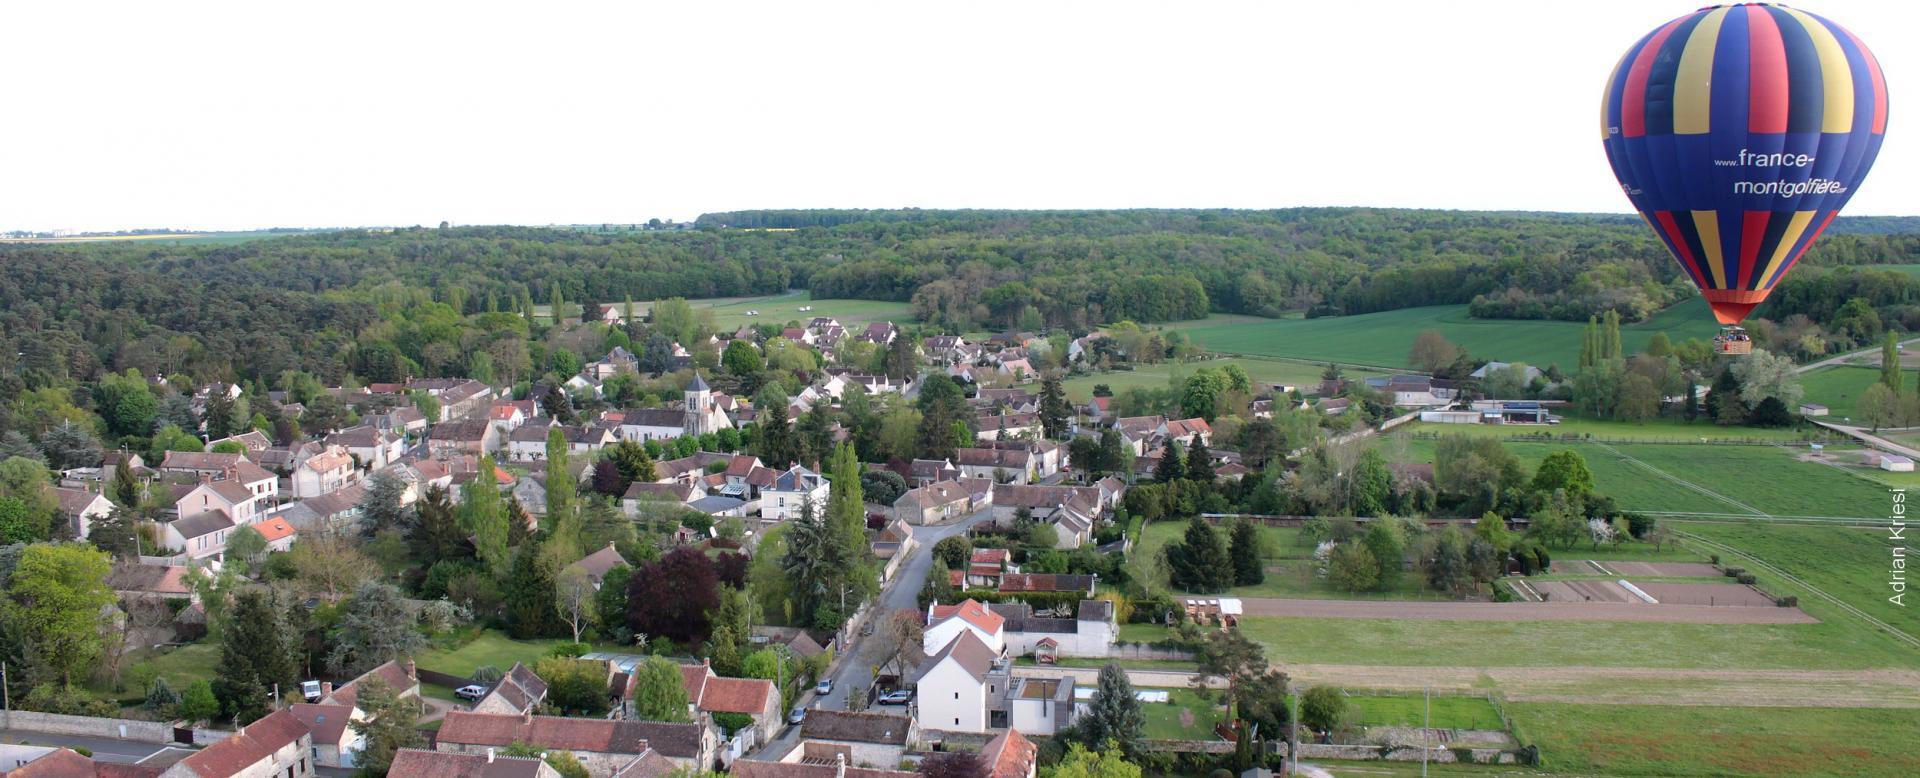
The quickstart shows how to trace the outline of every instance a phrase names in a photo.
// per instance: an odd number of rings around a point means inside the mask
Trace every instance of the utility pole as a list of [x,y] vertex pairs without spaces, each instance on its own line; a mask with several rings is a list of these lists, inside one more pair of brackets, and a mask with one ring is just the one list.
[[1299,694],[1297,690],[1290,696],[1291,708],[1291,725],[1290,729],[1291,741],[1288,754],[1289,762],[1288,776],[1298,775],[1299,732],[1301,725],[1299,710]]
[[1423,744],[1422,757],[1422,778],[1426,778],[1428,771],[1428,758],[1430,750],[1431,723],[1430,708],[1431,687],[1429,683],[1423,690],[1423,723],[1422,740]]

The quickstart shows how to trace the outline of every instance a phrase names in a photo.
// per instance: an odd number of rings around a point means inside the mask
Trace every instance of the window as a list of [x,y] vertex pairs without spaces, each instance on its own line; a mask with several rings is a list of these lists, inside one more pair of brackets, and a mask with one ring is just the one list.
[[953,696],[955,700],[958,700],[960,697],[959,693],[956,691]]
[[960,723],[960,721],[958,717],[957,716],[954,720],[954,723],[957,727]]

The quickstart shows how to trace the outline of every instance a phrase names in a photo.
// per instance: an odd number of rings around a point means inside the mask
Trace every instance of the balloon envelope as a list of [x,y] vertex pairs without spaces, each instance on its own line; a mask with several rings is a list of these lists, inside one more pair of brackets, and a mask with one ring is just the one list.
[[1705,8],[1660,26],[1631,47],[1612,73],[1603,98],[1602,137],[1613,170],[1633,204],[1700,289],[1722,324],[1737,324],[1763,300],[1837,214],[1862,181],[1882,143],[1889,109],[1885,83],[1877,61],[1856,36],[1822,17],[1779,5],[1748,4]]

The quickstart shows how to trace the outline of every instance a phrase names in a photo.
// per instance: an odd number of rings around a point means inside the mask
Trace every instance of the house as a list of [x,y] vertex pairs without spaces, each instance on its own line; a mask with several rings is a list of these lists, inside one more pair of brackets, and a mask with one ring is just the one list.
[[997,523],[1010,527],[1024,510],[1032,519],[1053,523],[1059,536],[1059,547],[1074,548],[1090,540],[1093,527],[1104,511],[1103,490],[1098,487],[1044,486],[1011,484],[997,486],[993,494],[994,518]]
[[983,642],[996,657],[1003,654],[1006,619],[978,601],[971,598],[954,605],[929,604],[926,626],[923,632],[923,651],[933,653],[948,643],[958,634],[970,633]]
[[[716,518],[746,517],[749,503],[738,498],[721,495],[711,495],[688,502],[687,507]],[[762,517],[766,516],[763,510]]]
[[296,503],[277,514],[286,519],[298,532],[313,532],[340,529],[356,525],[362,512],[360,502],[365,490],[364,482],[357,482],[347,487]]
[[343,447],[330,446],[325,453],[307,458],[294,469],[291,476],[292,496],[296,499],[306,499],[342,489],[356,479],[355,461]]
[[1893,472],[1913,472],[1915,468],[1914,461],[1910,458],[1904,456],[1885,454],[1878,457],[1878,467],[1883,470]]
[[1110,655],[1119,633],[1113,603],[1103,600],[1081,600],[1074,616],[1038,616],[1030,605],[1018,602],[997,603],[987,607],[1004,620],[1003,634],[1007,656],[1033,656],[1046,664],[1058,657],[1105,657]]
[[1392,396],[1391,404],[1398,406],[1423,406],[1440,404],[1452,398],[1453,390],[1437,386],[1429,375],[1395,374],[1390,376],[1366,378],[1365,383],[1370,389]]
[[438,378],[434,379],[416,379],[409,383],[409,389],[424,390],[441,404],[439,421],[471,417],[479,417],[481,421],[485,421],[483,412],[495,394],[491,387],[477,380],[458,378]]
[[569,454],[591,454],[619,440],[612,429],[597,425],[588,425],[584,426],[561,426]]
[[567,750],[575,755],[593,776],[610,776],[653,749],[678,766],[706,769],[713,762],[719,741],[713,728],[706,722],[676,723],[625,720],[480,713],[455,710],[447,713],[436,738],[436,751],[482,755],[522,743],[546,750]]
[[343,448],[360,466],[368,470],[376,470],[384,468],[400,459],[405,449],[404,440],[401,436],[369,424],[365,424],[333,433],[325,438],[326,446]]
[[891,344],[898,335],[898,327],[889,321],[869,323],[865,329],[858,337],[859,341],[874,343],[883,347]]
[[773,482],[760,488],[760,517],[765,520],[784,521],[796,518],[800,515],[802,502],[811,502],[817,512],[824,508],[830,491],[829,484],[826,478],[799,465],[795,465],[773,477]]
[[1814,417],[1821,417],[1828,416],[1830,411],[1828,407],[1824,405],[1812,403],[1802,403],[1799,407],[1799,411],[1803,416]]
[[1112,416],[1112,396],[1097,396],[1090,398],[1088,403],[1081,407],[1081,411],[1093,422],[1097,424]]
[[970,346],[962,336],[928,336],[921,342],[921,348],[927,359],[937,365],[948,365],[960,362],[970,361],[972,352],[968,347]]
[[265,540],[270,551],[282,552],[289,551],[296,539],[297,531],[285,517],[270,516],[251,525]]
[[506,438],[508,461],[515,462],[528,462],[544,460],[549,431],[554,427],[544,424],[525,424],[511,431]]
[[1000,375],[1009,377],[1013,380],[1024,383],[1034,380],[1039,374],[1033,367],[1028,359],[1024,358],[1003,359],[996,368],[996,372]]
[[194,599],[195,593],[185,579],[190,567],[175,565],[159,565],[116,561],[107,579],[108,586],[121,598]]
[[407,748],[396,751],[388,773],[392,776],[417,776],[421,778],[563,778],[559,772],[539,758],[505,756],[499,753],[471,754]]
[[907,491],[893,503],[895,517],[917,524],[938,524],[971,515],[972,502],[968,491],[957,481],[941,481]]
[[821,708],[809,711],[801,729],[801,748],[790,752],[783,761],[830,762],[833,755],[843,755],[848,766],[881,768],[899,765],[907,751],[918,742],[918,728],[911,716],[879,712],[851,712]]
[[1007,688],[1009,674],[999,652],[982,640],[977,631],[970,629],[954,633],[916,669],[912,680],[918,687],[917,707],[919,724],[923,729],[964,732],[985,732],[989,726],[989,706]]
[[[175,513],[182,516],[214,510],[224,511],[238,525],[249,524],[266,514],[273,501],[271,494],[278,489],[259,484],[249,486],[235,479],[224,479],[203,482],[187,489],[174,502]],[[275,480],[269,475],[267,484]]]
[[973,550],[963,584],[967,587],[985,587],[998,588],[1008,566],[1009,554],[1008,550],[1003,548],[982,548]]
[[[750,642],[756,646],[782,645],[797,658],[808,659],[822,654],[827,650],[805,630],[799,628],[761,625],[752,628]],[[822,636],[827,645],[832,645],[834,641],[831,636]]]
[[463,455],[478,456],[488,454],[499,448],[501,439],[500,431],[486,417],[471,417],[442,422],[430,429],[427,440],[430,454],[437,458],[443,458]]
[[426,432],[429,422],[420,410],[411,406],[394,408],[383,416],[374,417],[375,425],[388,431],[404,435],[413,435]]
[[730,678],[716,676],[708,664],[679,665],[683,684],[691,706],[697,711],[709,715],[724,713],[745,715],[752,718],[761,742],[767,742],[783,723],[779,693],[769,680],[750,678]]
[[[1489,361],[1472,372],[1469,376],[1475,379],[1485,379],[1493,372],[1506,369],[1512,366],[1511,363],[1496,361]],[[1544,372],[1538,368],[1531,365],[1524,365],[1524,383],[1529,384],[1535,380],[1544,379]]]
[[881,581],[890,580],[899,567],[908,557],[916,546],[912,527],[904,520],[896,518],[882,528],[870,545],[872,553],[882,564]]
[[351,721],[365,721],[366,715],[354,706],[295,703],[288,707],[288,711],[309,729],[311,736],[311,755],[316,766],[336,768],[353,768],[358,766],[358,756],[365,748],[365,738],[348,725]]
[[62,487],[55,487],[54,492],[58,500],[60,515],[74,531],[74,537],[86,539],[94,522],[105,518],[113,511],[114,505],[102,495],[87,490]]
[[348,683],[336,689],[330,684],[323,683],[320,704],[357,706],[360,691],[368,681],[376,678],[384,682],[389,689],[400,698],[420,700],[420,687],[414,664],[411,659],[403,663],[390,660],[364,673]]
[[608,545],[589,554],[568,566],[567,570],[579,570],[585,573],[592,582],[595,589],[598,590],[606,574],[616,567],[627,565],[627,561],[616,549],[613,542],[609,541]]
[[701,481],[688,482],[660,483],[632,483],[622,497],[621,504],[623,511],[629,516],[637,516],[643,502],[670,504],[688,504],[708,495]]
[[529,713],[538,707],[545,699],[548,689],[546,682],[523,664],[516,661],[497,683],[480,700],[476,701],[471,710],[476,713],[518,715]]
[[1234,626],[1243,612],[1242,602],[1239,598],[1199,597],[1197,598],[1183,598],[1181,602],[1184,610],[1190,620],[1202,625]]
[[1205,445],[1212,445],[1212,429],[1204,418],[1195,418],[1167,421],[1161,433],[1163,439],[1170,439],[1182,446],[1190,446],[1197,438]]
[[189,475],[206,479],[219,479],[226,478],[230,469],[247,460],[245,454],[233,453],[168,451],[157,471],[164,474]]
[[272,441],[260,431],[251,429],[243,433],[220,439],[208,441],[205,448],[210,451],[216,447],[226,443],[232,443],[240,445],[244,450],[243,455],[251,459],[272,446]]
[[1075,592],[1090,598],[1095,592],[1097,577],[1092,575],[1077,574],[1025,573],[1005,573],[1000,583],[999,591],[1007,593],[1056,593]]
[[1005,701],[1010,728],[1042,735],[1051,735],[1070,724],[1074,715],[1074,693],[1075,683],[1072,677],[1056,678],[1039,678],[1028,677],[1015,679]]
[[949,460],[913,459],[907,468],[907,472],[902,474],[911,487],[921,487],[938,481],[958,479],[960,474]]
[[729,775],[735,778],[920,778],[920,773],[900,770],[853,767],[842,761],[816,762],[803,760],[796,762],[775,762],[743,758],[735,761],[729,768]]
[[1040,438],[1043,434],[1040,418],[1037,413],[1015,413],[1011,414],[983,416],[976,420],[976,439],[983,441],[1022,439],[1031,440]]
[[1036,778],[1038,746],[1024,736],[1015,728],[999,733],[984,746],[979,753],[978,763],[982,771],[981,778]]
[[229,535],[236,525],[223,509],[214,509],[185,516],[160,525],[160,541],[166,548],[180,550],[194,561],[222,555]]
[[990,479],[1002,483],[1025,484],[1034,481],[1036,466],[1034,452],[1023,446],[1013,448],[959,448],[954,451],[952,461],[965,477]]
[[242,727],[232,735],[189,755],[158,773],[158,778],[305,778],[315,775],[315,762],[312,755],[312,738],[308,727],[289,710],[279,710]]

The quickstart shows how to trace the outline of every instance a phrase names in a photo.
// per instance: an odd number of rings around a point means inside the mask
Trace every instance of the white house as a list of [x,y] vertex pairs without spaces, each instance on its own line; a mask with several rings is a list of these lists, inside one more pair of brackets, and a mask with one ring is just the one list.
[[663,408],[629,409],[623,413],[618,430],[619,439],[627,441],[670,440],[686,435],[688,416],[686,412]]
[[310,729],[289,711],[279,710],[241,727],[238,731],[206,748],[192,753],[157,774],[162,778],[205,778],[209,776],[230,776],[292,778],[309,778],[316,774]]
[[1074,699],[1075,681],[1070,677],[1060,678],[1024,678],[1014,679],[1012,688],[1007,697],[1008,723],[1011,729],[1041,735],[1051,735],[1070,724],[1074,717]]
[[544,461],[547,441],[551,427],[543,424],[527,423],[513,430],[507,435],[508,460],[514,462]]
[[82,489],[59,487],[53,489],[59,502],[61,515],[75,531],[75,537],[84,539],[89,536],[91,527],[94,522],[109,515],[113,509],[113,504],[102,495]]
[[1036,470],[1034,453],[1022,447],[1009,449],[993,448],[962,448],[956,449],[951,460],[964,477],[992,479],[999,483],[1026,484],[1034,480]]
[[760,488],[760,517],[765,520],[783,521],[799,517],[803,502],[812,502],[816,512],[824,508],[830,491],[829,482],[824,477],[802,466],[796,465],[778,474],[771,483]]
[[937,651],[961,633],[972,634],[997,657],[1003,653],[1005,646],[1004,639],[1005,619],[979,601],[969,599],[951,606],[936,603],[929,605],[927,623],[923,633],[923,650],[930,654]]
[[292,491],[294,499],[307,499],[338,490],[352,483],[356,479],[355,461],[344,447],[330,446],[326,452],[316,456],[309,457],[293,470],[291,478]]
[[191,559],[198,560],[217,556],[223,553],[228,536],[237,526],[222,508],[187,515],[159,525],[161,543],[169,549],[180,549]]
[[381,469],[399,460],[405,450],[404,439],[399,435],[379,429],[372,425],[362,425],[334,433],[325,438],[326,445],[341,447],[363,467],[369,470]]
[[351,727],[349,722],[366,720],[366,714],[355,706],[294,703],[287,709],[308,728],[312,737],[312,759],[317,766],[348,769],[357,767],[359,754],[365,749],[365,737]]
[[989,727],[989,706],[1003,693],[1008,681],[1008,674],[998,652],[981,639],[975,631],[967,630],[957,633],[922,663],[916,671],[913,679],[918,689],[918,722],[923,729],[965,732],[985,732]]

